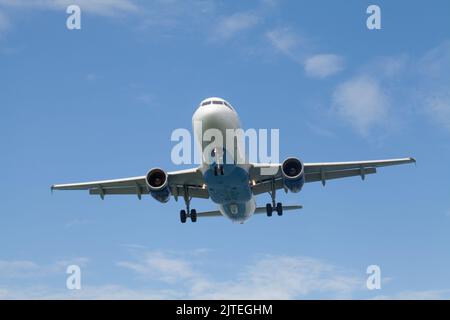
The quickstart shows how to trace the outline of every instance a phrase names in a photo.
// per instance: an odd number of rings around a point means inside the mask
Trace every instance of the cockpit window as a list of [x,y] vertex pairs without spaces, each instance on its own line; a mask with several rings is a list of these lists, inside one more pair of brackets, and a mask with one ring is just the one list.
[[225,101],[224,102],[224,103],[229,109],[234,111],[233,107],[231,105]]
[[226,101],[216,100],[209,100],[204,102],[203,103],[202,101],[201,106],[212,105],[210,104],[219,105],[224,105],[229,108],[229,109],[234,111],[233,107],[228,103]]

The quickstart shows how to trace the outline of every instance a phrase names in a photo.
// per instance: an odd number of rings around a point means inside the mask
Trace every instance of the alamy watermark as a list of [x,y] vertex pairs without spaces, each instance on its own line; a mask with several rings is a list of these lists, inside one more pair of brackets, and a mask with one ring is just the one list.
[[66,280],[66,288],[69,290],[81,290],[81,268],[77,265],[69,265],[66,270],[66,273],[69,275]]
[[69,14],[69,15],[66,21],[66,25],[67,29],[72,30],[80,30],[81,28],[81,10],[80,6],[76,5],[69,5],[66,10],[66,13]]
[[367,8],[366,13],[371,15],[367,18],[366,23],[366,25],[369,30],[380,30],[381,28],[381,8],[377,5],[369,5]]
[[225,132],[212,128],[202,131],[202,121],[195,121],[193,132],[197,135],[194,139],[189,129],[179,128],[173,131],[171,135],[171,141],[176,143],[173,147],[171,153],[171,160],[175,165],[188,164],[200,164],[204,163],[208,165],[215,164],[235,164],[240,165],[250,163],[279,163],[280,137],[279,129],[226,129]]
[[381,289],[381,268],[377,265],[371,265],[367,267],[366,273],[369,275],[366,281],[366,285],[367,289],[372,290],[377,290]]

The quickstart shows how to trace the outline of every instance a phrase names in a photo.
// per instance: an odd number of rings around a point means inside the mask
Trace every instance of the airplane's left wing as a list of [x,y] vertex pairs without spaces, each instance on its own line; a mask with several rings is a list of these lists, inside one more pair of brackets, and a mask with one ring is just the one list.
[[[416,162],[414,158],[400,158],[398,159],[375,160],[367,161],[333,162],[313,163],[304,163],[305,182],[321,182],[324,186],[327,180],[359,176],[364,179],[366,175],[376,173],[377,168],[387,166],[398,165]],[[281,170],[281,164],[252,164],[250,171],[250,177],[253,183],[252,190],[255,195],[271,191],[274,186],[275,190],[284,188],[283,180]]]
[[[145,176],[138,176],[136,177],[108,180],[103,180],[79,183],[63,184],[58,184],[50,186],[52,190],[89,190],[90,195],[98,195],[103,199],[105,195],[137,195],[140,200],[142,194],[148,194],[149,190],[147,185]],[[191,169],[168,172],[168,184],[172,194],[176,198],[179,196],[184,196],[186,191],[190,197],[197,198],[210,198],[207,189],[203,188],[203,177],[200,171],[196,168]]]

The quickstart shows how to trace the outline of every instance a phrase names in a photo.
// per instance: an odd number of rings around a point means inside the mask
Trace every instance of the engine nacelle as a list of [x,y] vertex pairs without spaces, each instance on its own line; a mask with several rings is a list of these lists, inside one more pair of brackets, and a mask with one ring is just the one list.
[[169,201],[170,197],[170,190],[168,184],[168,176],[166,172],[158,168],[154,168],[149,171],[146,176],[146,182],[150,192],[151,196],[160,202],[165,203]]
[[299,192],[302,188],[305,182],[304,167],[302,161],[296,158],[288,158],[283,162],[281,166],[284,184],[291,192],[295,193]]

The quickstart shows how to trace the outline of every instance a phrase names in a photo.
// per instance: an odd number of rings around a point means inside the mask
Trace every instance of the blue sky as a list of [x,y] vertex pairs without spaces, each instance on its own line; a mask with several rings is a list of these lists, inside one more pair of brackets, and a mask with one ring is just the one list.
[[[363,298],[450,298],[450,168],[450,33],[448,1],[326,1],[161,1],[106,0],[100,1],[0,1],[0,142],[2,149],[0,195],[0,298]],[[210,96],[221,96],[235,105],[245,128],[280,128],[280,157],[299,156],[306,162],[358,160],[416,156],[418,165],[386,168],[362,182],[357,178],[329,182],[324,189],[320,184],[307,184],[300,194],[280,195],[280,201],[305,205],[303,211],[272,218],[256,216],[241,226],[224,219],[204,219],[195,224],[180,224],[178,214],[184,203],[172,201],[164,206],[149,197],[108,197],[103,201],[84,192],[50,192],[50,184],[143,175],[154,165],[170,170],[182,169],[170,162],[171,134],[175,128],[191,128],[191,116],[200,100]],[[65,6],[77,2],[82,8],[82,30],[67,30]],[[76,292],[65,289],[67,265],[78,264],[82,270],[82,290]],[[382,290],[366,290],[366,268],[373,263],[382,267]],[[366,27],[366,6],[374,3],[381,7],[382,30],[369,31]],[[196,199],[193,204],[198,210],[213,210],[214,203]],[[270,196],[260,195],[258,205],[265,205]]]

